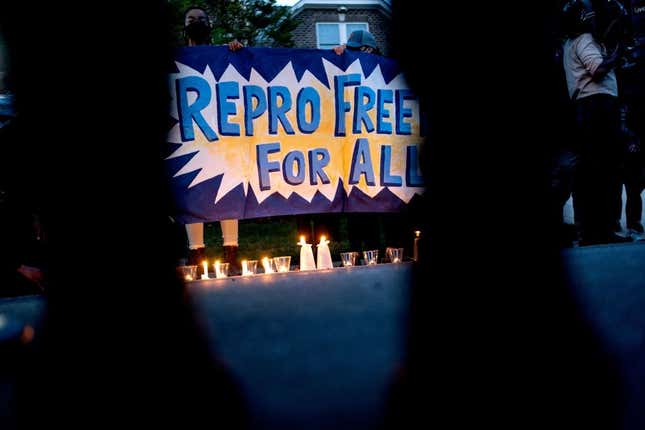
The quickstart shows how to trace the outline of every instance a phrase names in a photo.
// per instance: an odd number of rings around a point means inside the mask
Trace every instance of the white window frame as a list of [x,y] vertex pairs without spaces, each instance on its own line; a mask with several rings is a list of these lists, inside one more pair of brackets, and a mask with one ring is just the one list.
[[319,28],[318,30],[320,24],[333,24],[339,26],[339,36],[341,45],[346,43],[349,35],[347,33],[347,25],[361,24],[366,26],[367,31],[369,31],[369,22],[337,22],[339,21],[333,22],[324,22],[316,22],[316,45],[318,49],[325,49],[320,47],[319,32]]

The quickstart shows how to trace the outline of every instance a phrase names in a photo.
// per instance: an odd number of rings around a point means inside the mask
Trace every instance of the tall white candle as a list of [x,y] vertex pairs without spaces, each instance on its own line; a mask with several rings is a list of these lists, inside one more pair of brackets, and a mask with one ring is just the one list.
[[313,255],[312,246],[311,244],[306,243],[304,236],[300,236],[300,240],[297,245],[301,246],[300,257],[300,271],[312,270],[316,270],[316,267]]
[[201,279],[209,279],[208,272],[208,265],[207,260],[204,260],[202,264],[203,264],[204,273],[201,275]]
[[329,269],[333,268],[333,263],[331,258],[330,251],[328,246],[330,242],[329,240],[326,240],[325,236],[321,236],[320,242],[317,246],[317,269]]
[[247,260],[242,260],[242,276],[246,276],[251,274],[253,274],[248,271],[248,267]]

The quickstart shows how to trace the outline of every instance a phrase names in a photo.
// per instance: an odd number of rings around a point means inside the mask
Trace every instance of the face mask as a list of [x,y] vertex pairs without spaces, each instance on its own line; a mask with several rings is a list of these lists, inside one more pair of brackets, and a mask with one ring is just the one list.
[[186,35],[197,44],[204,44],[209,42],[211,27],[204,22],[200,21],[195,21],[186,26],[185,26],[184,30]]

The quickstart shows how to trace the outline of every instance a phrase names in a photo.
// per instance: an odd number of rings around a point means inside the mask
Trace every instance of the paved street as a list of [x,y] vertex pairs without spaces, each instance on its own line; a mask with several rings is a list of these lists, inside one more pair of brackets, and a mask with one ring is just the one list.
[[[192,282],[189,286],[200,317],[205,319],[212,349],[228,365],[242,385],[250,404],[255,429],[373,429],[383,410],[384,397],[390,377],[402,358],[403,321],[406,315],[411,262],[399,265],[380,265],[373,267],[338,268],[319,272],[300,272]],[[620,245],[605,245],[565,249],[562,255],[571,279],[570,285],[583,311],[597,329],[609,351],[619,363],[625,378],[626,404],[624,430],[645,429],[645,312],[645,241]],[[44,303],[37,297],[0,300],[0,314],[17,316],[27,322],[37,319]]]

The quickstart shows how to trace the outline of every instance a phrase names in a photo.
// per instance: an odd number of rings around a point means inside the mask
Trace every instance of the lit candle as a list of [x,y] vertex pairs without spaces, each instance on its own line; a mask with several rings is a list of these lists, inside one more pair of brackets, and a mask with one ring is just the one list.
[[252,274],[252,273],[248,271],[248,267],[247,260],[242,260],[242,276],[247,276]]
[[220,262],[221,261],[217,260],[215,262],[215,272],[216,278],[221,278],[222,276],[220,268]]
[[413,257],[414,261],[418,261],[418,240],[419,242],[421,232],[418,230],[417,230],[413,233],[415,233],[414,243],[413,250]]
[[289,271],[290,267],[290,261],[291,257],[289,256],[282,256],[278,257],[275,257],[273,260],[276,267],[277,271],[282,273],[287,272]]
[[305,236],[300,236],[300,241],[296,244],[301,246],[300,257],[300,271],[315,270],[316,268],[311,244],[306,243]]
[[202,264],[203,264],[204,273],[201,275],[201,279],[203,280],[205,279],[209,279],[208,274],[208,265],[207,260],[204,260]]
[[269,261],[268,257],[264,257],[262,260],[262,262],[264,269],[265,273],[274,273],[274,272],[271,266],[271,262]]
[[326,240],[325,236],[321,236],[320,242],[317,246],[317,269],[329,269],[333,268],[333,263],[331,258],[330,251],[328,245],[330,241]]

